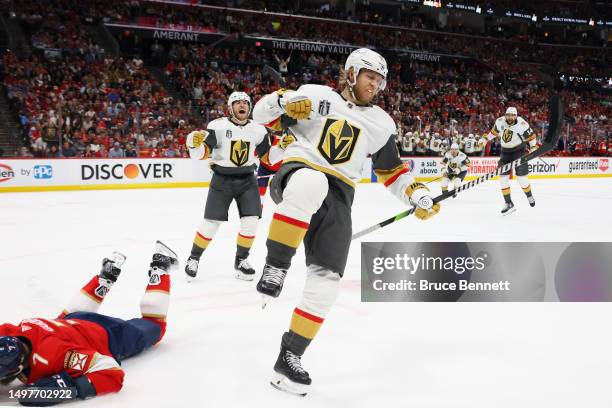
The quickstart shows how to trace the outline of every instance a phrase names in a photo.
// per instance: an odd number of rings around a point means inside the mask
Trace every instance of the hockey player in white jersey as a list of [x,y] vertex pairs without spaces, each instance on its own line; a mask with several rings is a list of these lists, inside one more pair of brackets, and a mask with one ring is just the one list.
[[449,151],[445,153],[442,163],[442,177],[441,185],[443,194],[448,191],[449,183],[453,183],[454,191],[460,186],[466,175],[470,161],[466,154],[460,151],[458,144],[454,143],[451,146]]
[[191,253],[186,263],[185,272],[189,281],[196,277],[200,258],[212,240],[221,223],[228,220],[228,210],[232,200],[236,201],[240,217],[240,230],[237,237],[237,248],[234,265],[236,278],[253,281],[255,272],[247,260],[256,232],[261,212],[261,202],[255,172],[259,160],[267,161],[271,145],[271,137],[267,128],[250,120],[251,99],[245,92],[233,92],[228,99],[229,116],[216,119],[209,123],[206,130],[190,132],[186,142],[191,159],[202,160],[211,158],[210,165],[213,172],[205,208],[204,217],[196,233],[192,246]]
[[464,148],[463,152],[468,156],[474,156],[475,154],[477,141],[472,133],[470,133],[464,140]]
[[[501,155],[498,166],[502,166],[515,160],[523,156],[526,152],[526,146],[529,152],[537,149],[536,135],[529,125],[523,118],[519,116],[516,107],[508,107],[504,116],[497,118],[494,125],[488,135],[489,140],[499,136],[501,140]],[[525,194],[531,207],[535,207],[535,200],[533,196],[528,178],[528,164],[524,163],[515,169],[518,182]],[[501,212],[503,216],[515,211],[514,205],[511,199],[509,180],[510,170],[499,176],[502,192],[505,202],[505,206]]]
[[434,204],[426,186],[416,182],[401,162],[395,140],[396,125],[389,115],[371,102],[376,95],[386,87],[387,65],[385,59],[374,51],[364,48],[353,51],[348,57],[340,79],[341,93],[321,85],[304,85],[295,91],[281,90],[265,96],[255,105],[253,118],[257,122],[271,126],[286,115],[295,120],[290,128],[297,140],[286,148],[282,167],[272,180],[270,193],[277,206],[269,229],[266,263],[256,289],[266,297],[278,297],[293,257],[298,247],[304,242],[307,268],[307,276],[301,302],[294,310],[289,330],[283,334],[280,353],[274,367],[275,374],[271,383],[274,387],[300,395],[305,395],[311,382],[310,376],[302,366],[301,356],[317,333],[336,298],[340,281],[345,269],[352,233],[351,208],[354,196],[355,183],[361,179],[361,171],[367,157],[371,154],[374,171],[390,192],[408,205],[417,205],[416,216],[421,219],[428,219],[439,211],[439,204]]

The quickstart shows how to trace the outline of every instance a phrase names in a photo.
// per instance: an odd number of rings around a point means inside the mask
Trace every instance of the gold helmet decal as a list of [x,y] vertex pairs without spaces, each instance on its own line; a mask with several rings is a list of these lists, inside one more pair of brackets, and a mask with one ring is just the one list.
[[241,166],[248,162],[249,156],[250,142],[241,140],[233,140],[231,142],[230,157],[230,161],[237,166]]
[[322,156],[331,164],[340,164],[350,161],[352,155],[357,141],[361,131],[361,129],[349,123],[345,120],[339,119],[327,119],[324,125],[320,140],[317,147]]

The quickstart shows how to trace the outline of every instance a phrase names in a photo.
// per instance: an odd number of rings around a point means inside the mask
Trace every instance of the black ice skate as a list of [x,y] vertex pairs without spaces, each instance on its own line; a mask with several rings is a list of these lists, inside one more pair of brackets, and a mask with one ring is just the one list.
[[196,277],[198,271],[199,259],[194,257],[190,256],[187,261],[185,267],[185,272],[187,276],[186,277],[188,282],[192,282]]
[[242,258],[236,255],[234,264],[235,272],[235,278],[250,281],[254,280],[255,271],[249,263],[247,258]]
[[535,200],[533,196],[529,196],[528,199],[528,201],[531,207],[534,207],[535,205]]
[[301,356],[297,355],[286,348],[282,347],[280,353],[274,367],[275,374],[270,383],[274,387],[280,390],[295,394],[301,396],[306,396],[312,381],[308,373],[303,368],[301,364]]
[[517,210],[516,209],[514,206],[513,202],[507,202],[505,206],[501,211],[501,214],[505,216]]
[[256,286],[257,291],[263,295],[263,301],[262,308],[265,308],[268,301],[272,298],[276,298],[280,295],[287,272],[287,270],[282,268],[277,268],[271,265],[265,264],[262,275]]
[[113,252],[110,258],[104,258],[102,262],[102,268],[98,276],[99,286],[95,289],[95,293],[102,298],[106,295],[112,286],[117,280],[121,272],[121,267],[126,260],[126,256],[118,252]]
[[157,285],[161,282],[160,276],[168,273],[174,268],[178,267],[178,257],[176,253],[160,241],[156,241],[155,250],[150,264],[149,275],[149,285]]

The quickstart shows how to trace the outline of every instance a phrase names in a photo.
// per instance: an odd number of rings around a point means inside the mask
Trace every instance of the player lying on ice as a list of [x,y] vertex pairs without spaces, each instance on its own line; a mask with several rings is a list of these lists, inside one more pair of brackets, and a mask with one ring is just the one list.
[[[17,378],[29,387],[50,388],[76,388],[76,398],[84,399],[118,391],[122,388],[124,373],[119,364],[120,361],[138,354],[156,344],[163,338],[166,328],[166,317],[169,301],[170,281],[169,270],[178,264],[177,255],[158,240],[148,273],[148,283],[140,305],[143,317],[126,320],[96,313],[102,302],[121,272],[120,268],[126,258],[122,254],[114,253],[111,259],[103,259],[101,272],[91,279],[70,302],[68,307],[55,319],[35,318],[23,320],[19,325],[5,324],[0,325],[0,382],[6,385]],[[20,400],[23,405],[48,406],[57,402],[34,403]]]

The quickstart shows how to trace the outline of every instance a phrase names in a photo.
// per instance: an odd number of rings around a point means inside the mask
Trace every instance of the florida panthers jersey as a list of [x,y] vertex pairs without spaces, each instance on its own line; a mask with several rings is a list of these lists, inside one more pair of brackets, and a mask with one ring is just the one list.
[[468,169],[468,165],[470,161],[466,154],[460,151],[455,157],[450,151],[446,152],[442,161],[443,169],[448,173],[455,173],[457,174]]
[[[347,100],[341,94],[326,86],[308,84],[302,86],[296,91],[287,91],[292,99],[298,96],[308,97],[312,104],[312,110],[308,119],[293,122],[289,127],[297,140],[286,148],[284,162],[301,162],[313,168],[336,177],[352,186],[362,178],[362,169],[368,156],[372,155],[374,169],[382,175],[378,178],[400,199],[404,199],[405,194],[399,186],[414,182],[402,165],[395,140],[396,126],[390,116],[379,107],[374,105],[361,106]],[[284,112],[279,103],[279,93],[275,92],[260,99],[255,106],[253,113],[254,121],[273,127],[275,122],[282,120]],[[283,94],[282,99],[288,99],[288,94]]]
[[0,336],[12,336],[26,338],[32,347],[28,367],[19,377],[26,384],[34,383],[41,379],[66,371],[71,377],[77,378],[85,375],[95,389],[98,395],[119,391],[123,383],[124,374],[117,361],[113,358],[108,345],[108,335],[104,328],[94,323],[82,320],[72,319],[53,319],[34,318],[24,320],[18,325],[4,324],[0,325]]
[[535,145],[535,134],[526,121],[521,116],[517,117],[516,122],[512,125],[508,124],[505,117],[498,117],[489,135],[489,139],[498,136],[500,137],[502,149],[511,150],[521,147],[525,141],[531,145]]
[[206,159],[210,154],[212,170],[224,174],[244,174],[252,172],[256,169],[259,159],[264,157],[270,149],[271,141],[268,130],[263,126],[249,120],[244,126],[235,123],[227,117],[212,120],[207,127],[208,134],[203,145],[195,149],[189,149],[191,157],[197,159]]

